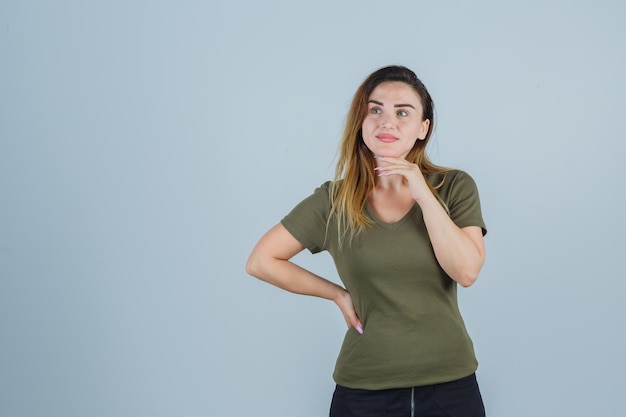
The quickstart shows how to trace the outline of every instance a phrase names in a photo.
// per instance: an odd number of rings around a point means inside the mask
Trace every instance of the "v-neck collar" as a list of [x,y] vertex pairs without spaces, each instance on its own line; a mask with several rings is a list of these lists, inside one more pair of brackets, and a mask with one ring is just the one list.
[[370,218],[377,224],[387,229],[392,230],[396,230],[411,217],[416,210],[419,205],[415,202],[407,212],[402,218],[395,222],[391,223],[386,222],[380,219],[375,213],[368,201],[365,204],[365,209]]

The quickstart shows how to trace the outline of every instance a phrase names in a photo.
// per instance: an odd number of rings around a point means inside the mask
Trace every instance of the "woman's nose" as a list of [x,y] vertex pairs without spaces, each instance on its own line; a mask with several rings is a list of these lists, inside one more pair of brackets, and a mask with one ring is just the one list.
[[385,128],[390,128],[394,126],[395,124],[395,119],[390,115],[384,115],[382,119],[381,120],[381,126]]

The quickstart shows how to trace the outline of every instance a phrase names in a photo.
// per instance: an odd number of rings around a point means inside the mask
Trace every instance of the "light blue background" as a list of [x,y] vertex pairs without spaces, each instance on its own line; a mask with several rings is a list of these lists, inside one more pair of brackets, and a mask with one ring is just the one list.
[[[489,416],[622,416],[625,371],[624,253],[624,99],[626,92],[626,9],[620,1],[529,2],[321,1],[309,2],[1,1],[0,15],[0,416],[327,416],[333,385],[331,374],[345,326],[336,306],[323,300],[289,294],[245,275],[244,262],[258,238],[318,185],[332,176],[339,136],[351,96],[366,74],[386,64],[403,64],[415,70],[430,89],[437,107],[438,124],[430,152],[434,162],[467,170],[478,183],[488,228],[488,260],[476,285],[460,292],[460,302],[481,363],[478,374]],[[329,255],[301,255],[296,260],[327,278],[337,280]]]

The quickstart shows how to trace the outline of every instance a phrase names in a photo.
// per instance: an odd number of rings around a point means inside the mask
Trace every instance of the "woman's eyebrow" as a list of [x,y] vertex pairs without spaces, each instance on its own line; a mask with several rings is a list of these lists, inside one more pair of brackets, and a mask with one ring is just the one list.
[[[394,106],[395,108],[404,107],[409,107],[415,109],[415,108],[413,105],[409,104],[395,104]],[[381,102],[374,100],[369,100],[368,103],[372,103],[384,107],[384,104]]]

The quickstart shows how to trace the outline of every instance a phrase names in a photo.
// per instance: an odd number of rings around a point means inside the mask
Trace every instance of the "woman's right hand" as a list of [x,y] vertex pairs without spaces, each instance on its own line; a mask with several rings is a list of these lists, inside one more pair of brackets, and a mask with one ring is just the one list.
[[271,229],[262,237],[253,250],[246,265],[246,270],[249,274],[278,287],[294,293],[316,296],[334,301],[339,307],[348,326],[353,327],[362,335],[363,327],[356,313],[351,296],[344,288],[313,273],[291,262],[290,259],[298,253],[304,250],[304,246],[294,237],[287,230],[283,225],[279,223]]
[[335,302],[340,309],[349,328],[350,327],[354,327],[359,334],[363,334],[363,326],[360,320],[357,315],[351,296],[347,290],[343,290],[333,301]]

